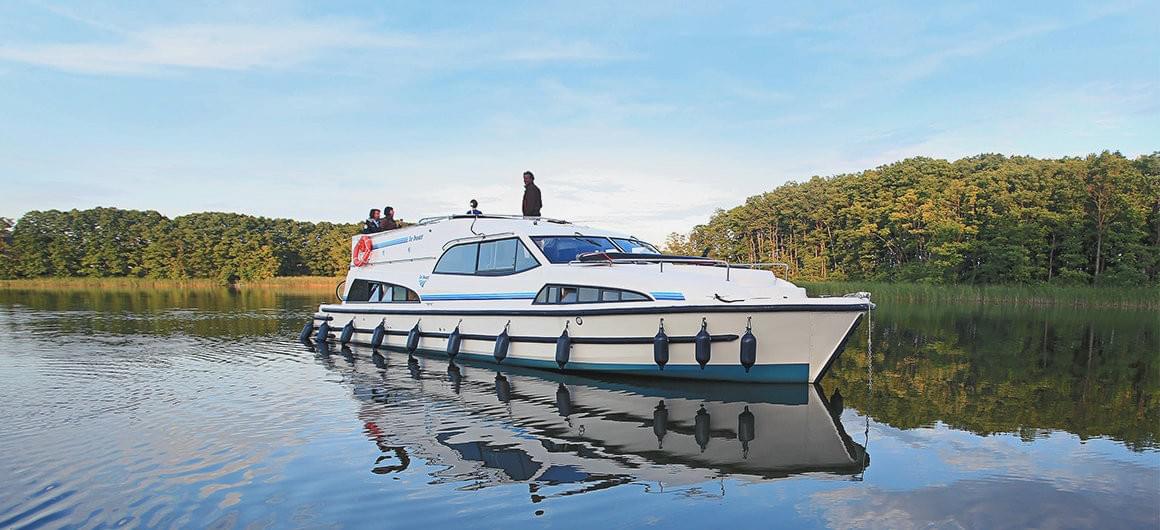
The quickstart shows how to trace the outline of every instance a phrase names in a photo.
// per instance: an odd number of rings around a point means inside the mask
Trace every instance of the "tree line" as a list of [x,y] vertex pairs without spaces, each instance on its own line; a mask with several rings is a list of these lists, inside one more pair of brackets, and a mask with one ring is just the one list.
[[16,222],[0,217],[0,278],[65,277],[138,277],[179,279],[214,278],[226,281],[267,279],[276,276],[318,275],[329,276],[345,274],[349,260],[350,237],[360,229],[357,224],[316,223],[215,212],[189,214],[170,219],[157,212],[106,208],[94,208],[86,210],[29,211]]
[[1135,285],[1160,282],[1160,151],[1130,159],[1115,151],[1086,156],[1052,159],[986,154],[950,161],[927,158],[912,158],[866,171],[788,183],[728,210],[718,210],[707,223],[694,227],[689,234],[671,234],[666,242],[668,251],[717,257],[737,262],[779,262],[788,264],[790,278],[815,281],[854,280],[986,284]]
[[[736,262],[782,262],[789,265],[789,278],[819,281],[857,280],[989,284],[1132,285],[1160,283],[1160,152],[1129,159],[1114,151],[1080,158],[1041,159],[987,154],[950,161],[916,157],[870,170],[785,184],[731,209],[719,211],[688,234],[670,234],[665,246],[671,252],[712,256]],[[31,211],[15,222],[0,217],[0,278],[94,277],[208,278],[254,280],[279,276],[343,274],[349,261],[349,237],[358,231],[358,224],[314,223],[217,212],[190,214],[169,219],[154,211],[96,208],[87,210]]]

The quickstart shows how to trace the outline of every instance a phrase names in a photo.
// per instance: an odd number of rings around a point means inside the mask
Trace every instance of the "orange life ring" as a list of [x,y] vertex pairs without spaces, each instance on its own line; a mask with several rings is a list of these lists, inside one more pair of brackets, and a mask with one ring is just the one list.
[[371,253],[373,250],[373,242],[369,236],[363,235],[358,240],[352,252],[352,262],[355,267],[360,267],[365,265],[369,262]]

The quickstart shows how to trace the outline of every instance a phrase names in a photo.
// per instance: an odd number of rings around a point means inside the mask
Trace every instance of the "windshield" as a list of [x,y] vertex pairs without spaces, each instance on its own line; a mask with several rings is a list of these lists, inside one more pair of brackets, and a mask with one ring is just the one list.
[[551,263],[566,263],[576,260],[579,255],[591,252],[610,251],[616,251],[617,247],[605,237],[574,236],[538,236],[532,238]]
[[640,254],[659,254],[659,251],[653,245],[636,239],[612,238],[612,239],[625,253]]

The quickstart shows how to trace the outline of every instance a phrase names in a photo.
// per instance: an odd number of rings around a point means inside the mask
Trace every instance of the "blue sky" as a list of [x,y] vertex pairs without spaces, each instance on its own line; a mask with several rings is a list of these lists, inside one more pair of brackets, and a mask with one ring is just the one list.
[[473,196],[488,213],[518,213],[523,169],[533,169],[544,192],[545,214],[622,230],[655,240],[705,221],[715,208],[726,208],[790,180],[864,169],[911,156],[953,158],[985,152],[1053,157],[1114,149],[1131,156],[1160,149],[1160,9],[1157,2],[866,3],[862,2],[726,3],[690,6],[666,2],[393,3],[381,2],[65,2],[5,0],[0,7],[0,216],[17,217],[29,210],[102,206],[157,210],[168,216],[211,209],[308,220],[359,221],[368,207],[392,204],[404,219],[462,211]]

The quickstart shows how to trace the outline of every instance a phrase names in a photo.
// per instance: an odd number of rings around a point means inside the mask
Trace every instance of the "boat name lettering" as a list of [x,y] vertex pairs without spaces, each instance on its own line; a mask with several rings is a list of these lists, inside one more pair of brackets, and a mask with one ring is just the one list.
[[419,234],[418,235],[406,236],[385,241],[378,242],[373,245],[373,249],[379,249],[411,242],[422,240],[424,235]]

